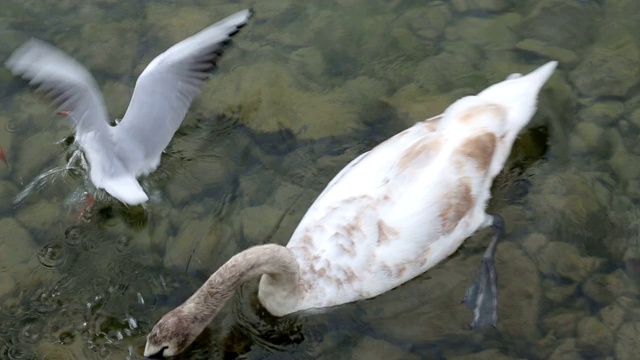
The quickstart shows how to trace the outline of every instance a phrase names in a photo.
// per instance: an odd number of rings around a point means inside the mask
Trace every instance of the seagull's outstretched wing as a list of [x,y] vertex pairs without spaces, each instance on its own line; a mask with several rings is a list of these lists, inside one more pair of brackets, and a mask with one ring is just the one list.
[[[166,147],[179,127],[194,97],[198,94],[203,83],[210,77],[224,46],[239,29],[246,24],[251,15],[250,10],[244,10],[228,17],[188,38],[176,44],[157,57],[149,64],[138,78],[130,104],[122,120],[114,131],[114,141],[119,144],[134,144],[141,153],[142,164],[126,164],[130,168],[153,170],[147,168],[150,164],[157,163],[162,152]],[[126,161],[135,161],[133,157]]]
[[71,112],[69,118],[78,132],[86,131],[108,127],[108,116],[103,99],[94,79],[84,67],[62,51],[43,41],[36,39],[31,39],[17,49],[13,53],[4,64],[13,74],[18,75],[28,80],[30,84],[38,86],[38,90],[44,90],[59,109]]

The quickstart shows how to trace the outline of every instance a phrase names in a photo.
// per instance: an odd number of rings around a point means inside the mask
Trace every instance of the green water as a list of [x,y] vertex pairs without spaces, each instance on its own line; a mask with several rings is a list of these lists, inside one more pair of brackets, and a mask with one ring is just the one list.
[[245,285],[184,355],[183,359],[290,359],[523,359],[635,358],[640,342],[640,211],[636,208],[640,193],[640,2],[629,0],[571,0],[331,1],[131,1],[99,0],[29,1],[5,0],[0,11],[0,58],[4,59],[22,42],[33,36],[53,43],[88,67],[99,83],[113,117],[122,117],[138,74],[151,59],[175,42],[242,8],[252,7],[257,14],[228,49],[162,159],[159,169],[143,181],[152,199],[145,207],[128,208],[104,198],[80,217],[86,186],[80,173],[51,177],[16,206],[12,201],[35,176],[65,163],[71,151],[58,141],[72,134],[66,120],[52,115],[46,101],[4,70],[0,71],[0,140],[10,166],[0,165],[0,359],[140,359],[147,332],[164,313],[181,303],[217,268],[241,249],[268,242],[285,244],[306,209],[334,175],[360,153],[419,120],[436,115],[457,98],[476,92],[514,72],[526,72],[549,60],[560,60],[559,69],[541,93],[537,114],[515,144],[511,158],[495,182],[489,210],[504,215],[508,235],[498,248],[500,303],[498,328],[470,332],[470,314],[460,301],[488,241],[485,231],[469,239],[455,255],[421,276],[377,298],[328,310],[304,312],[280,319],[269,316],[256,300],[257,281]]

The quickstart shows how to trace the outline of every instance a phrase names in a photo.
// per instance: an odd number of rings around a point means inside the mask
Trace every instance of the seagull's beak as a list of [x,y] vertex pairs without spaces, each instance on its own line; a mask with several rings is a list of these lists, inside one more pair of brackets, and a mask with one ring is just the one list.
[[69,111],[60,111],[58,112],[57,113],[57,114],[63,116],[67,116],[69,115]]
[[8,166],[8,162],[7,162],[5,154],[2,148],[0,146],[0,158],[5,164],[6,165]]

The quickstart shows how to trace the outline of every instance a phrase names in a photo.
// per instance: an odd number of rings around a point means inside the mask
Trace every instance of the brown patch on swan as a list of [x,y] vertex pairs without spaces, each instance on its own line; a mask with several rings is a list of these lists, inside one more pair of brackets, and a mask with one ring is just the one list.
[[[360,224],[356,224],[350,223],[345,226],[346,233],[348,237],[348,238],[351,242],[352,246],[353,245],[353,241],[352,239],[357,232],[362,232],[359,225]],[[358,217],[358,223],[360,219]]]
[[397,269],[398,271],[396,277],[399,278],[403,276],[407,270],[407,269],[406,265],[399,265]]
[[381,263],[380,266],[380,268],[384,273],[387,277],[391,277],[393,274],[393,272],[391,268],[385,263]]
[[318,277],[325,277],[327,272],[326,268],[322,267],[316,271],[315,274]]
[[441,142],[439,139],[435,139],[429,137],[418,140],[406,149],[402,154],[398,163],[398,167],[401,171],[408,168],[421,157],[429,153],[435,153],[439,150],[441,146]]
[[377,244],[384,244],[399,236],[399,231],[393,227],[387,224],[384,220],[380,219],[377,223],[378,231],[378,239]]
[[302,243],[308,246],[314,247],[313,246],[313,240],[311,236],[307,233],[303,236],[302,241]]
[[354,281],[358,279],[358,278],[354,271],[350,268],[343,269],[344,272],[346,277],[346,281],[348,284],[352,284]]
[[482,134],[468,139],[462,143],[460,147],[456,152],[463,156],[472,160],[477,164],[478,170],[485,172],[489,169],[493,158],[496,146],[496,136],[492,133],[486,132]]
[[442,230],[444,235],[448,234],[454,230],[458,223],[467,213],[472,207],[475,200],[472,191],[469,181],[461,181],[457,186],[447,192],[443,197],[444,201],[439,216],[442,223]]
[[486,116],[490,116],[496,119],[496,121],[502,121],[505,117],[505,109],[499,105],[493,104],[483,104],[481,105],[473,106],[467,109],[460,114],[459,117],[461,123],[469,123],[474,121],[474,119],[484,115]]
[[338,245],[342,250],[343,252],[351,257],[355,257],[356,255],[356,253],[354,249],[347,247],[342,244],[338,244]]
[[439,121],[442,119],[443,115],[440,115],[433,117],[423,121],[422,124],[425,129],[429,132],[432,132],[436,130],[439,124]]

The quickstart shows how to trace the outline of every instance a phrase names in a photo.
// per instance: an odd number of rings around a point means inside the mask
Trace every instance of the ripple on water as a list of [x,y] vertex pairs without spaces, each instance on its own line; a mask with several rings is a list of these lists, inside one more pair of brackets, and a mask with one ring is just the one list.
[[59,242],[52,242],[44,245],[38,250],[37,255],[38,259],[40,263],[45,269],[52,270],[58,268],[64,264],[67,258],[67,254],[65,248],[63,244]]
[[5,132],[6,131],[10,133],[15,133],[19,131],[21,127],[19,122],[14,119],[9,119],[11,120],[6,121],[4,125]]
[[36,354],[29,350],[26,346],[13,344],[13,343],[8,341],[0,340],[0,358],[8,360],[36,360]]
[[18,326],[20,329],[19,337],[20,343],[36,344],[43,338],[44,334],[43,330],[44,324],[41,317],[33,316],[27,316],[19,321]]
[[72,226],[68,228],[67,228],[65,232],[65,244],[70,247],[77,247],[81,244],[83,240],[83,236],[82,231],[78,226]]
[[103,344],[97,344],[93,343],[88,346],[84,346],[83,353],[85,359],[108,359],[112,357],[112,350],[107,347]]
[[42,360],[74,360],[78,359],[73,352],[73,351],[67,348],[62,345],[56,344],[41,344],[38,348],[37,352],[38,358]]
[[115,240],[116,246],[117,251],[121,253],[126,253],[130,247],[132,238],[129,235],[125,234],[119,234],[116,238]]
[[233,312],[237,321],[232,330],[222,342],[225,349],[237,347],[239,343],[246,342],[244,351],[249,351],[253,356],[275,358],[284,354],[291,359],[304,359],[309,358],[315,346],[322,338],[309,328],[296,315],[279,318],[272,316],[260,304],[256,295],[258,290],[251,286],[244,286],[233,299]]
[[52,342],[65,345],[73,343],[77,336],[78,332],[82,330],[82,326],[79,325],[77,319],[77,313],[80,311],[73,312],[67,309],[61,309],[48,323],[47,333]]
[[8,296],[3,299],[4,301],[0,306],[0,317],[1,323],[5,324],[6,323],[15,321],[15,318],[21,315],[23,311],[20,305],[20,298],[18,297]]

